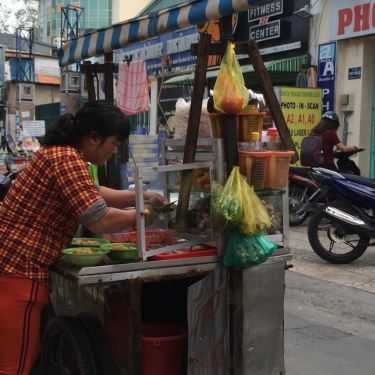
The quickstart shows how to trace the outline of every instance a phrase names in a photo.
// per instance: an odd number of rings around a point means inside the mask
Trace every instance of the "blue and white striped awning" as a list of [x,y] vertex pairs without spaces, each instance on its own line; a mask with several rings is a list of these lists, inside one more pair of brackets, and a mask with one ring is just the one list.
[[255,5],[260,0],[195,0],[180,5],[173,8],[166,9],[153,14],[132,19],[122,23],[114,25],[108,28],[98,30],[94,32],[70,41],[64,45],[60,52],[60,65],[64,66],[78,62],[86,58],[102,55],[123,47],[131,43],[150,38],[168,31],[175,30],[226,16],[239,11],[247,10],[251,5]]

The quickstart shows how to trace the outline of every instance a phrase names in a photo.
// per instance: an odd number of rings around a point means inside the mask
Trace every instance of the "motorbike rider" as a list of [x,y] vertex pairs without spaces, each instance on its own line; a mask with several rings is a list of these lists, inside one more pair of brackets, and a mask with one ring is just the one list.
[[316,136],[320,136],[322,140],[323,162],[322,167],[333,170],[338,170],[334,162],[334,153],[335,149],[339,150],[343,152],[351,152],[359,149],[355,146],[348,146],[341,142],[340,138],[338,136],[337,131],[340,125],[339,118],[335,112],[331,111],[326,111],[322,116],[320,122],[311,130],[311,135]]

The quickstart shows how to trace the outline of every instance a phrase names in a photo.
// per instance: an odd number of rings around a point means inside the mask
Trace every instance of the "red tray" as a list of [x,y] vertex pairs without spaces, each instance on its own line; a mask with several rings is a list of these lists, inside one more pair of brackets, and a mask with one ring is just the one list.
[[153,256],[148,259],[152,260],[168,260],[185,258],[198,257],[213,256],[217,256],[217,249],[216,247],[204,246],[195,246],[191,249],[187,250],[177,250],[173,252],[169,253],[164,253]]

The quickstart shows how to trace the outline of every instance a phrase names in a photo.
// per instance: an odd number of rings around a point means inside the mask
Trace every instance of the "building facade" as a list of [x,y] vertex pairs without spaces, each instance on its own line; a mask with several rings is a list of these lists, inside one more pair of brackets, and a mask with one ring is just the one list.
[[112,23],[118,23],[136,16],[149,4],[153,2],[152,0],[125,1],[121,0],[112,0]]
[[[341,121],[340,131],[343,142],[365,148],[366,150],[358,155],[357,161],[363,175],[375,177],[375,0],[343,0],[337,1],[321,0],[316,2],[311,10],[313,17],[311,23],[312,28],[310,45],[313,62],[320,67],[321,84],[327,99],[328,95],[333,103],[332,108],[339,114]],[[326,86],[329,75],[332,79],[331,87]]]
[[[61,25],[61,7],[69,5],[73,6],[77,6],[83,9],[80,19],[80,27],[83,31],[92,29],[96,29],[108,26],[115,23],[121,22],[127,19],[137,16],[139,12],[147,6],[152,0],[125,1],[123,0],[48,0],[39,0],[39,22],[38,29],[40,37],[42,41],[58,45],[60,41]],[[71,23],[75,22],[72,18]]]
[[[40,38],[45,42],[58,45],[60,41],[61,27],[61,7],[69,5],[79,7],[83,9],[80,19],[80,30],[87,30],[100,28],[108,26],[112,24],[112,0],[79,0],[75,1],[65,0],[39,0],[39,24],[38,26]],[[74,23],[75,19],[72,19],[70,23]]]
[[[18,134],[24,120],[45,120],[47,116],[41,118],[39,108],[47,109],[51,114],[51,108],[58,108],[60,100],[60,71],[57,58],[53,56],[51,47],[34,41],[31,55],[23,48],[17,51],[17,43],[16,36],[12,34],[4,34],[0,33],[0,45],[2,46],[3,58],[1,70],[3,82],[0,94],[0,149],[5,146],[4,137],[10,135]],[[25,69],[31,65],[30,74],[25,74],[20,77],[20,69]],[[26,76],[30,79],[25,80]],[[57,111],[53,114],[56,115]]]

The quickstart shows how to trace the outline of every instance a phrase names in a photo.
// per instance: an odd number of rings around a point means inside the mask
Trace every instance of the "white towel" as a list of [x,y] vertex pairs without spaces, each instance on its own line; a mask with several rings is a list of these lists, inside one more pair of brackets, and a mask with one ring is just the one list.
[[136,61],[133,61],[129,63],[125,63],[119,64],[119,69],[117,89],[117,105],[126,115],[132,115],[143,112],[148,111],[150,106],[150,102],[146,66],[144,61],[140,60]]

